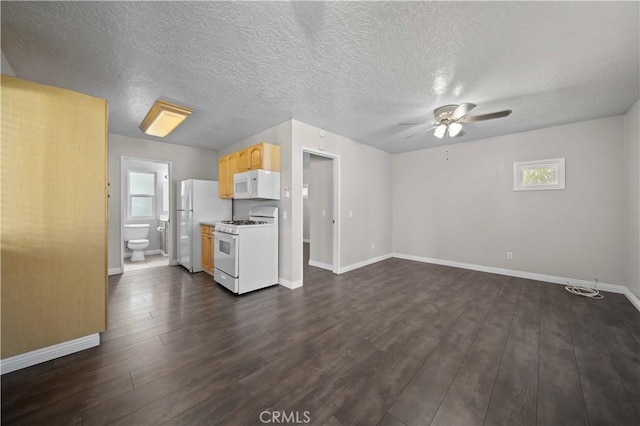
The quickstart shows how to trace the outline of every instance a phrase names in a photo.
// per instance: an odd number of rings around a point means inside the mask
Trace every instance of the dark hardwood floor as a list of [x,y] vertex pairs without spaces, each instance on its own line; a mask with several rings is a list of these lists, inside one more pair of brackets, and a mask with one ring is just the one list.
[[2,376],[2,424],[46,424],[125,425],[258,424],[286,413],[288,423],[309,419],[313,425],[530,425],[640,425],[640,313],[621,295],[607,293],[600,301],[569,295],[562,286],[392,258],[342,275],[306,266],[304,287],[293,291],[277,286],[238,297],[219,287],[206,273],[190,274],[180,267],[164,267],[127,273],[110,278],[110,329],[102,335],[102,346]]

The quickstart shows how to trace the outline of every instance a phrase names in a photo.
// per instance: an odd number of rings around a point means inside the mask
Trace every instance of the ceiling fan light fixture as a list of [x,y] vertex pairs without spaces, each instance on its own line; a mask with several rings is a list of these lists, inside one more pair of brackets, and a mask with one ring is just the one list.
[[443,138],[444,135],[447,129],[447,127],[445,124],[441,124],[435,129],[434,134],[437,138]]
[[452,122],[454,123],[450,123],[448,127],[448,133],[450,137],[454,137],[458,135],[462,129],[462,125],[458,124],[460,123]]
[[157,100],[153,105],[140,125],[140,129],[146,134],[159,137],[165,137],[178,127],[184,120],[190,116],[193,110],[189,108],[170,103],[165,101]]

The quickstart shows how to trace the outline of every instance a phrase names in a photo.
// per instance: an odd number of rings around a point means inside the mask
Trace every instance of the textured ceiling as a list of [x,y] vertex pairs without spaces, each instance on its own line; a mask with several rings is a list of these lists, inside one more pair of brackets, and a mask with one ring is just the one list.
[[[400,152],[625,113],[639,97],[639,2],[630,2],[248,2],[1,2],[2,50],[18,77],[63,87],[109,99],[111,133],[155,139],[142,134],[137,127],[156,98],[173,101],[195,109],[195,113],[163,142],[217,149],[292,118],[391,152]],[[463,137],[439,140],[430,132],[405,140],[421,128],[400,128],[396,123],[431,118],[433,109],[443,104],[470,102],[478,104],[472,115],[512,108],[511,117],[466,125]]]

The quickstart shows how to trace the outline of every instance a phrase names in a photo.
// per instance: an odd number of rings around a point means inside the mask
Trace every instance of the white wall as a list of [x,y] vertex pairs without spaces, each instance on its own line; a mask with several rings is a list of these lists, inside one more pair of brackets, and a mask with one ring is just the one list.
[[310,241],[311,241],[309,259],[313,261],[329,265],[333,265],[333,191],[334,187],[333,182],[333,160],[328,158],[315,155],[311,155],[310,162],[310,168],[305,170],[308,171],[309,197],[308,201],[309,209]]
[[626,137],[627,201],[628,248],[626,262],[626,284],[633,294],[640,298],[640,133],[639,129],[640,117],[640,110],[639,106],[640,102],[636,102],[626,115]]
[[[156,217],[152,219],[147,219],[127,220],[125,217],[125,224],[131,223],[140,224],[149,224],[149,246],[146,250],[148,251],[161,249],[161,241],[162,233],[157,230],[160,214],[167,213],[162,210],[164,197],[163,188],[164,176],[168,175],[168,165],[165,163],[129,159],[122,162],[121,179],[121,202],[124,207],[126,205],[127,189],[127,171],[156,173]],[[125,245],[124,249],[125,253],[132,253]]]
[[[390,201],[392,197],[391,186],[392,175],[391,164],[391,154],[329,132],[323,138],[319,134],[319,128],[292,119],[293,157],[293,172],[291,193],[293,229],[293,277],[297,280],[302,279],[302,147],[317,150],[319,145],[328,153],[340,156],[340,208],[341,252],[339,261],[341,269],[385,255],[392,253],[392,239],[391,230],[392,210]],[[370,247],[375,243],[375,249]]]
[[[624,150],[624,116],[618,116],[442,147],[393,155],[393,245],[396,253],[587,280],[598,277],[601,283],[620,284],[625,282],[624,266],[626,233]],[[553,158],[566,157],[566,190],[513,192],[513,162]],[[513,251],[513,260],[506,260],[506,251]],[[449,149],[449,160],[445,160],[445,149]]]
[[[138,158],[171,162],[171,197],[170,210],[172,221],[175,214],[175,186],[177,182],[188,178],[211,180],[218,180],[218,155],[216,151],[194,148],[137,138],[133,138],[109,133],[109,180],[110,184],[109,213],[109,269],[116,269],[120,267],[122,245],[121,240],[121,224],[120,220],[121,212],[121,198],[119,192],[121,187],[120,166],[121,156],[134,157]],[[172,237],[174,258],[176,253],[175,242],[175,227],[172,223]]]
[[[291,121],[287,121],[219,150],[219,157],[223,156],[262,142],[281,146],[281,201],[233,200],[234,218],[245,218],[253,205],[277,205],[279,209],[279,277],[287,281],[292,281],[292,236],[291,203],[291,198],[284,198],[284,188],[291,188],[291,170],[292,165],[291,146]],[[283,218],[286,211],[288,218]]]

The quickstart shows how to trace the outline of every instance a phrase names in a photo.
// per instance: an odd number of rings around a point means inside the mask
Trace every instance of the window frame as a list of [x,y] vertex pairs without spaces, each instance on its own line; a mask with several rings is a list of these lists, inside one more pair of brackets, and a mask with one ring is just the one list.
[[[131,170],[127,170],[127,221],[146,220],[151,220],[157,218],[157,173],[150,171],[142,171],[129,169]],[[153,195],[143,194],[131,193],[131,173],[146,174],[153,175]],[[151,198],[152,202],[152,216],[132,216],[132,197],[140,197]]]
[[[558,190],[562,190],[565,189],[565,176],[566,178],[565,157],[559,158],[541,160],[518,162],[514,162],[514,191]],[[525,185],[523,182],[523,170],[534,166],[552,166],[556,168],[556,181],[552,184],[535,184]]]

